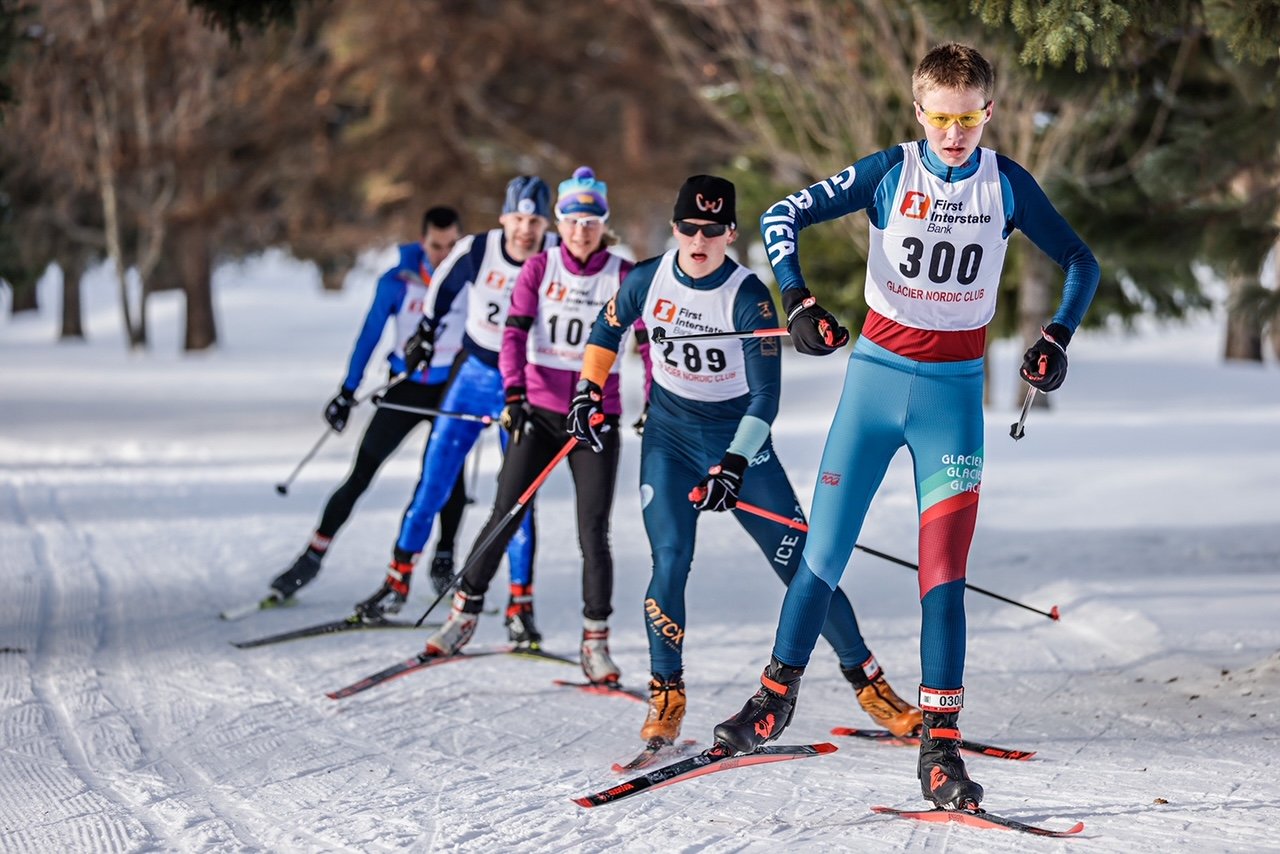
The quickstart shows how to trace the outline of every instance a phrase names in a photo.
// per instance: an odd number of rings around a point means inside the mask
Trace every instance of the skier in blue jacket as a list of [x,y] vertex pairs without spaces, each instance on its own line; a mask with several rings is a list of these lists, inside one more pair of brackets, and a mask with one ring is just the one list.
[[[378,279],[374,297],[355,343],[339,393],[325,406],[324,417],[334,431],[342,432],[347,424],[357,391],[388,321],[394,323],[395,344],[386,357],[391,377],[405,374],[404,343],[416,329],[427,289],[434,272],[461,237],[459,213],[448,207],[432,207],[423,214],[421,240],[399,246],[399,261]],[[316,577],[333,538],[349,518],[357,501],[369,487],[378,470],[418,424],[433,421],[435,417],[387,407],[377,409],[366,427],[347,478],[331,493],[309,542],[290,567],[271,581],[271,588],[280,599],[289,598]],[[415,371],[387,391],[383,402],[408,409],[438,408],[453,361],[461,345],[461,317],[449,318],[449,332],[442,334],[428,369]],[[441,525],[432,570],[452,575],[452,548],[467,500],[460,476],[440,513]]]
[[[503,331],[513,288],[524,261],[556,243],[555,237],[547,234],[551,211],[550,189],[538,176],[519,176],[508,183],[499,228],[462,238],[434,275],[415,334],[405,346],[407,365],[428,361],[450,313],[461,306],[465,312],[461,353],[440,407],[447,411],[499,418],[505,402],[499,362]],[[429,537],[434,518],[447,503],[450,490],[484,425],[473,421],[445,417],[437,424],[424,451],[423,476],[405,513],[383,585],[357,609],[398,610],[408,593],[413,566]],[[533,623],[532,568],[534,545],[533,512],[529,512],[507,548],[512,590],[505,620],[513,643],[535,646],[541,638]],[[506,448],[507,432],[501,430],[502,444]]]

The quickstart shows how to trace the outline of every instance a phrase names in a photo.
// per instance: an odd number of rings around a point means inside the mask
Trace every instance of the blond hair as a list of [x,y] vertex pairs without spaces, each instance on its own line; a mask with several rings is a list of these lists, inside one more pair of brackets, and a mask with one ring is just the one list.
[[989,62],[975,49],[969,46],[953,42],[948,42],[934,47],[921,59],[912,76],[912,94],[917,102],[921,101],[925,93],[934,89],[950,89],[954,90],[979,89],[985,101],[993,99],[995,84],[995,73]]

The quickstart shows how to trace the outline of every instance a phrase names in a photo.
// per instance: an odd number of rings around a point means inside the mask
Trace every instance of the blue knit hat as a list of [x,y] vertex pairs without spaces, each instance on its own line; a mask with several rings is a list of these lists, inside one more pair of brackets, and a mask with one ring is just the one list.
[[573,177],[560,183],[558,187],[557,216],[562,218],[568,215],[578,213],[608,218],[609,210],[607,199],[607,184],[596,179],[593,170],[585,165],[574,170]]
[[522,175],[511,180],[507,186],[502,213],[514,213],[538,215],[550,219],[551,214],[550,189],[540,177]]

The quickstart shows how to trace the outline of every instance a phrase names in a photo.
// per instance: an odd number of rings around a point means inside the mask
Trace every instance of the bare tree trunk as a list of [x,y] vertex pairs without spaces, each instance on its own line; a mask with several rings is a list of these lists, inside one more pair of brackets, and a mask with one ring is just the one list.
[[208,234],[200,226],[188,225],[177,230],[173,240],[180,281],[186,296],[186,320],[184,342],[184,351],[198,351],[207,349],[217,344],[217,336],[211,289],[212,268]]
[[322,286],[325,291],[341,291],[346,277],[353,265],[350,259],[343,257],[328,257],[318,261],[322,277]]
[[1228,310],[1226,322],[1226,339],[1224,349],[1224,359],[1231,360],[1261,362],[1263,358],[1263,323],[1253,312],[1239,308],[1235,295],[1241,287],[1240,279],[1233,277],[1229,282],[1230,295],[1228,299]]
[[36,285],[38,277],[28,279],[9,282],[12,294],[11,315],[17,315],[24,312],[39,310]]
[[85,259],[77,254],[73,254],[65,259],[62,263],[63,274],[60,340],[84,340],[85,336],[83,331],[81,296],[81,281],[86,266]]

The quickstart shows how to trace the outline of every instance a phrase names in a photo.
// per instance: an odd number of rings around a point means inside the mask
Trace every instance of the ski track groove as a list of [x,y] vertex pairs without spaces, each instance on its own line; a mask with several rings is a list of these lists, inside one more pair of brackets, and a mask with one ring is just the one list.
[[[72,831],[88,849],[124,851],[138,845],[137,835],[146,836],[146,844],[153,846],[165,838],[152,823],[134,813],[133,804],[110,781],[95,769],[88,747],[76,728],[72,712],[74,701],[60,685],[65,684],[82,691],[86,683],[67,671],[71,668],[60,661],[66,644],[62,640],[60,621],[67,614],[96,614],[96,607],[74,607],[78,599],[87,597],[85,585],[68,597],[60,591],[67,574],[60,570],[50,538],[51,532],[62,532],[70,526],[50,489],[45,496],[52,524],[34,519],[28,502],[19,494],[15,495],[20,524],[35,535],[34,548],[39,582],[35,640],[28,681],[46,733],[66,762],[67,769],[79,782],[88,801],[101,799],[106,810],[86,808],[81,816],[71,817]],[[33,779],[45,779],[55,803],[74,801],[74,796],[57,798],[58,781],[50,774],[33,773]],[[89,621],[91,631],[97,626],[93,620]],[[90,606],[99,604],[97,595]],[[97,594],[97,583],[90,587]]]

